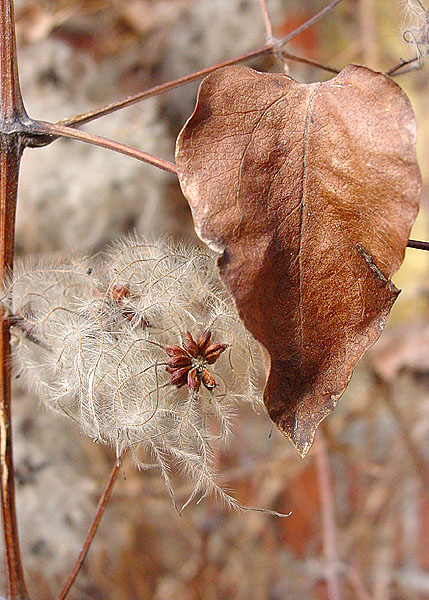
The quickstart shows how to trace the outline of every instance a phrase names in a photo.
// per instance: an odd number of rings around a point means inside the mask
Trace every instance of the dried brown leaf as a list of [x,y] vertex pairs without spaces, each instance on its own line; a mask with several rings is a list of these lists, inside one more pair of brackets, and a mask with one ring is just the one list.
[[271,367],[264,395],[266,407],[273,421],[292,441],[302,457],[309,451],[318,424],[334,407],[364,351],[377,340],[399,291],[389,280],[403,260],[409,232],[417,212],[421,182],[415,154],[416,123],[407,97],[390,78],[362,67],[350,65],[335,78],[325,83],[301,84],[282,74],[264,74],[245,67],[230,67],[217,71],[202,82],[196,109],[178,137],[176,159],[181,187],[191,206],[196,229],[201,239],[222,253],[219,263],[221,277],[234,297],[244,324],[270,353]]

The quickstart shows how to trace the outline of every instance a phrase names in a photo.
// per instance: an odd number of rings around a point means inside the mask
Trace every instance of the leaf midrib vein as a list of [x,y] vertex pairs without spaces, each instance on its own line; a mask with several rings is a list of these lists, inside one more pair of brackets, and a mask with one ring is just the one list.
[[309,126],[311,121],[311,105],[315,94],[319,86],[317,83],[308,98],[303,137],[303,170],[302,181],[301,204],[301,212],[299,237],[298,260],[299,290],[298,304],[299,308],[299,320],[300,342],[300,364],[302,368],[303,348],[304,344],[303,321],[302,294],[302,246],[305,221],[305,201],[306,189],[307,167],[307,142]]

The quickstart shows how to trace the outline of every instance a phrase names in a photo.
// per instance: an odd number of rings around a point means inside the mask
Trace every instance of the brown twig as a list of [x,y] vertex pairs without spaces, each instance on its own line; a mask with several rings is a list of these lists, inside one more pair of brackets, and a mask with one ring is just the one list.
[[355,566],[350,566],[347,570],[347,574],[354,591],[357,600],[373,600],[372,596],[368,592],[363,582],[359,572]]
[[301,57],[294,55],[290,54],[283,49],[278,52],[278,57],[282,59],[292,60],[292,61],[312,66],[323,69],[323,70],[334,74],[339,74],[340,70],[307,58]]
[[[406,61],[402,59],[395,65],[391,68],[385,72],[385,75],[392,76],[398,75],[409,72],[411,70],[413,70],[419,66],[414,64],[419,61],[419,57],[415,57]],[[409,65],[413,65],[412,69],[405,69],[401,72],[402,67],[405,67]]]
[[81,568],[89,550],[90,546],[98,528],[99,524],[111,495],[115,481],[116,481],[120,468],[120,462],[116,459],[110,475],[99,501],[94,519],[91,525],[81,551],[71,572],[65,584],[59,594],[56,600],[64,600],[68,594]]
[[379,62],[377,43],[376,22],[374,0],[360,0],[359,3],[360,39],[362,44],[363,62],[365,65],[371,68],[376,68]]
[[259,0],[259,2],[261,10],[263,17],[265,27],[266,35],[267,42],[271,42],[273,38],[273,34],[271,21],[269,15],[267,7],[266,2],[265,0]]
[[[20,161],[25,143],[19,131],[21,122],[27,119],[20,91],[17,66],[13,6],[12,0],[0,0],[0,283],[4,281],[6,273],[12,269],[14,252],[14,235],[18,178]],[[3,312],[0,308],[0,472],[1,506],[2,512],[8,600],[25,600],[29,598],[24,579],[19,546],[15,502],[15,488],[12,450],[10,346],[10,335],[8,321],[3,319]]]
[[321,19],[343,0],[335,0],[305,23],[280,40],[271,39],[263,46],[255,50],[239,56],[205,68],[172,81],[164,83],[124,99],[88,112],[66,118],[58,122],[58,124],[73,127],[80,126],[139,102],[200,79],[220,68],[241,63],[269,53],[294,61],[312,65],[332,73],[337,73],[337,70],[317,62],[302,58],[289,53],[283,53],[283,47],[290,41]]
[[423,456],[417,447],[409,431],[409,429],[399,408],[396,403],[393,393],[393,388],[391,385],[384,383],[379,383],[382,393],[382,397],[386,405],[394,419],[398,427],[404,443],[408,451],[416,473],[425,494],[429,496],[429,477],[428,466]]
[[407,245],[407,247],[411,248],[424,250],[429,251],[429,242],[415,240],[409,239]]
[[262,55],[271,52],[272,48],[272,44],[267,44],[262,47],[235,58],[224,61],[215,65],[210,66],[172,81],[164,83],[114,103],[104,106],[92,111],[69,117],[58,122],[59,125],[63,125],[71,127],[76,127],[90,122],[151,97],[164,93],[170,90],[192,82],[202,78],[220,68],[240,63]]
[[28,340],[46,350],[50,350],[48,346],[34,334],[35,324],[29,324],[26,320],[21,317],[13,315],[5,318],[10,328],[15,328],[19,330]]
[[314,445],[316,452],[316,462],[318,474],[320,497],[322,509],[323,527],[323,542],[324,552],[327,563],[327,572],[326,576],[328,588],[328,592],[329,600],[341,600],[341,595],[336,567],[337,559],[334,508],[334,502],[333,498],[331,477],[326,446],[322,430],[320,427]]
[[175,164],[161,158],[156,157],[147,153],[113,140],[85,132],[82,132],[72,128],[57,124],[40,121],[34,122],[40,135],[49,135],[76,139],[90,144],[109,149],[147,163],[177,176],[177,170]]
[[173,163],[112,140],[91,134],[76,131],[73,128],[84,124],[150,97],[157,95],[200,78],[222,67],[245,61],[268,52],[272,52],[278,56],[321,68],[336,74],[338,70],[311,60],[293,55],[282,50],[283,46],[322,18],[338,4],[344,0],[335,0],[305,23],[280,40],[273,40],[272,35],[272,30],[265,0],[260,0],[267,33],[270,32],[270,39],[266,45],[256,50],[235,58],[201,70],[168,83],[160,85],[121,101],[107,105],[96,110],[62,120],[54,124],[46,122],[33,122],[33,126],[38,124],[39,128],[34,130],[41,136],[67,137],[79,140],[124,154],[150,164],[173,174],[177,174],[177,169]]
[[293,31],[282,39],[277,42],[278,47],[282,47],[294,38],[326,16],[330,12],[339,4],[344,0],[333,0],[332,2],[319,12],[300,26]]

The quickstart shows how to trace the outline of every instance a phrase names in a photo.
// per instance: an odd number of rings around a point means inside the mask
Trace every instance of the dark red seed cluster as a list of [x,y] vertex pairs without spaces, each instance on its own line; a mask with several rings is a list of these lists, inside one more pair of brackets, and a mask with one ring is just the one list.
[[[113,286],[109,287],[108,296],[108,300],[119,307],[122,315],[124,317],[130,321],[136,320],[138,314],[133,309],[127,306],[127,301],[131,299],[135,299],[135,295],[131,293],[130,289],[126,286]],[[93,295],[104,300],[105,296],[100,290],[93,290]],[[139,325],[144,326],[148,324],[143,318],[139,318]]]
[[169,358],[166,369],[171,375],[171,383],[179,387],[187,384],[190,390],[194,391],[198,391],[202,382],[205,387],[209,390],[215,389],[216,383],[213,377],[208,370],[207,366],[215,363],[229,345],[218,343],[210,344],[211,336],[211,330],[205,330],[196,342],[188,330],[183,337],[182,346],[172,345],[165,348]]

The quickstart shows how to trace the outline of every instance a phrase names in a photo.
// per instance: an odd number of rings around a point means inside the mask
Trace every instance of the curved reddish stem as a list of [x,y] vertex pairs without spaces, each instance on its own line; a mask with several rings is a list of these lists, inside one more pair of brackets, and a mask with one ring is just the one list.
[[111,495],[113,487],[118,475],[120,467],[120,462],[116,460],[109,477],[104,490],[98,504],[95,516],[89,530],[81,551],[78,557],[70,575],[59,594],[56,600],[64,600],[68,594],[81,568],[89,550],[90,546],[98,528],[99,524]]
[[41,135],[50,135],[58,137],[65,137],[78,140],[123,154],[152,165],[167,172],[177,175],[177,170],[175,164],[161,158],[152,155],[116,141],[93,134],[80,131],[63,125],[47,123],[49,122],[38,121],[34,123],[34,129],[38,131]]

